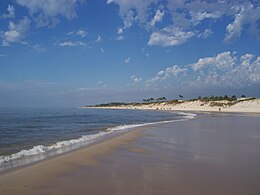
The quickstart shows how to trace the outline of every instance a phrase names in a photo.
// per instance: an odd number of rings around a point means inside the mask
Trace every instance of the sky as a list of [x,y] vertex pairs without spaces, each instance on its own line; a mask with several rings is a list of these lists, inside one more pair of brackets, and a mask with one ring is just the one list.
[[57,106],[80,106],[115,101],[127,102],[140,101],[145,98],[158,98],[164,96],[168,99],[176,99],[180,95],[187,99],[200,96],[219,95],[242,95],[260,97],[260,1],[254,0],[107,0],[0,0],[0,107]]

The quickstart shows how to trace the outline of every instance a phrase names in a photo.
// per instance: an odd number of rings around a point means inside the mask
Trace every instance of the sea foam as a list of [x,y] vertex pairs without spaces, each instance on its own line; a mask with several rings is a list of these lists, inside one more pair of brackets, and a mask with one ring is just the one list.
[[[33,148],[26,150],[22,150],[16,153],[12,154],[8,156],[0,156],[0,165],[5,163],[11,161],[23,158],[24,157],[28,157],[46,153],[67,147],[74,146],[73,149],[80,147],[82,143],[82,145],[86,145],[94,142],[96,139],[108,134],[110,134],[117,131],[124,131],[139,127],[150,125],[160,124],[186,120],[191,119],[196,117],[196,114],[193,113],[179,112],[176,114],[182,115],[182,118],[178,120],[179,119],[172,120],[155,122],[136,124],[125,125],[121,125],[114,127],[109,128],[105,131],[102,131],[96,134],[88,135],[84,135],[77,139],[73,139],[61,141],[49,146],[39,145],[33,147]],[[61,153],[63,152],[58,152]]]

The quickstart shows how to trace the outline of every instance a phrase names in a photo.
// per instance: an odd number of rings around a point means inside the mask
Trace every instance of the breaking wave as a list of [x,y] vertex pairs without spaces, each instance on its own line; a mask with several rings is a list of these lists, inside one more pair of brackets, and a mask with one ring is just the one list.
[[65,147],[75,146],[71,148],[73,149],[81,147],[80,146],[89,144],[94,142],[96,139],[108,134],[110,134],[116,131],[123,131],[128,130],[139,127],[143,127],[143,126],[159,124],[168,123],[179,121],[182,121],[194,118],[196,117],[196,114],[183,112],[179,112],[176,114],[182,115],[181,119],[179,119],[164,121],[145,123],[139,124],[121,125],[114,127],[109,128],[105,131],[102,131],[96,134],[88,135],[84,135],[77,139],[73,139],[61,141],[49,146],[41,145],[34,146],[33,148],[26,150],[22,150],[16,153],[12,154],[8,156],[0,156],[0,165],[2,165],[7,162],[19,159],[26,157],[34,156],[39,154],[43,154],[49,152],[50,152],[61,149]]

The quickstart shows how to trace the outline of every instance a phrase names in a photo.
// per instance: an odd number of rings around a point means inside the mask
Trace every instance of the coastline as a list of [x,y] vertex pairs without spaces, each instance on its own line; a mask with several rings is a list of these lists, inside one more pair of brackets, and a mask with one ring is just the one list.
[[[102,141],[110,138],[127,132],[137,128],[142,127],[158,124],[168,123],[191,119],[195,117],[197,114],[187,113],[179,113],[174,113],[178,115],[182,118],[178,119],[169,119],[163,120],[162,114],[159,114],[161,117],[159,121],[144,122],[138,123],[133,123],[119,125],[106,128],[99,132],[95,134],[85,135],[80,136],[82,137],[63,140],[59,141],[51,145],[36,145],[31,148],[27,149],[21,150],[20,151],[7,156],[0,156],[0,175],[2,171],[3,172],[25,166],[49,159],[54,158],[57,156],[77,150]],[[171,112],[163,111],[171,116]]]
[[[170,194],[209,194],[253,194],[259,191],[258,184],[260,180],[260,170],[258,165],[260,161],[259,150],[259,117],[211,114],[207,116],[185,121],[139,127],[125,133],[118,135],[81,149],[50,159],[0,175],[0,194],[80,194],[85,193],[96,194]],[[250,128],[245,133],[244,129],[250,122]]]
[[[49,158],[30,164],[16,168],[11,170],[5,171],[0,174],[0,194],[33,194],[37,193],[37,190],[33,193],[27,187],[27,185],[37,186],[42,184],[46,182],[50,178],[57,178],[61,174],[65,174],[71,171],[76,167],[85,166],[94,166],[98,165],[97,157],[106,153],[110,153],[116,148],[120,145],[126,144],[134,140],[141,135],[141,133],[145,128],[137,128],[130,131],[125,132],[115,136],[110,137],[101,141],[94,143],[86,147],[81,148],[53,157]],[[15,185],[12,184],[15,183]]]
[[[125,105],[113,106],[88,106],[82,107],[80,108],[109,109],[128,109],[149,110],[166,110],[179,112],[183,111],[198,112],[214,112],[241,113],[255,113],[259,114],[260,112],[260,98],[256,98],[258,99],[242,101],[237,103],[233,105],[227,106],[228,102],[226,101],[210,101],[206,103],[202,101],[198,100],[194,101],[181,101],[178,103],[161,102],[157,103],[141,104],[134,105],[136,104]],[[216,104],[213,107],[212,104]],[[216,105],[220,104],[220,106]]]

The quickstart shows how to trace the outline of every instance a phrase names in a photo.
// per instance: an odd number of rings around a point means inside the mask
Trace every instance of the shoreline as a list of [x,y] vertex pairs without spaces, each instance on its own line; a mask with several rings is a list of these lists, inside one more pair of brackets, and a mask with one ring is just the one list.
[[[37,145],[30,149],[26,150],[22,150],[16,153],[6,156],[6,158],[11,158],[6,160],[3,164],[0,164],[0,175],[4,173],[12,172],[12,171],[39,163],[48,160],[77,151],[91,146],[113,138],[129,132],[129,131],[133,131],[138,128],[147,127],[152,125],[176,122],[184,120],[189,120],[196,116],[191,113],[180,114],[183,118],[181,119],[177,119],[166,121],[149,122],[143,123],[132,124],[124,125],[119,125],[114,127],[110,127],[105,131],[100,132],[96,134],[90,135],[84,135],[77,139],[66,140],[58,142],[53,145]],[[22,152],[23,153],[29,153],[37,147],[47,148],[54,148],[53,150],[47,150],[34,155],[34,153],[26,155],[21,154],[21,158],[18,154]],[[77,143],[63,146],[55,149],[54,147],[60,143],[67,142],[75,142],[75,140],[79,141]],[[93,139],[82,139],[86,136],[93,136]],[[12,156],[18,156],[14,158]],[[163,111],[166,112],[168,111]],[[1,159],[4,160],[6,159]]]
[[[67,172],[73,171],[74,166],[97,166],[99,162],[98,161],[97,157],[106,154],[111,153],[120,145],[128,144],[138,138],[145,129],[147,127],[138,127],[140,128],[135,128],[130,131],[123,132],[117,135],[114,135],[102,140],[96,142],[84,147],[75,149],[65,153],[38,161],[33,163],[14,168],[6,171],[0,172],[0,194],[6,194],[10,193],[15,194],[32,194],[27,190],[27,185],[31,185],[36,186],[45,182],[47,178],[53,177],[57,177],[61,174],[65,174]],[[13,182],[15,184],[13,187]]]
[[[198,117],[192,120],[182,121],[138,127],[131,130],[85,147],[24,167],[0,175],[0,194],[80,194],[84,193],[95,194],[123,194],[150,194],[154,190],[159,194],[171,194],[173,191],[180,194],[219,194],[242,194],[249,191],[254,192],[260,180],[259,176],[260,170],[258,164],[260,160],[256,154],[259,143],[256,139],[260,137],[258,117],[250,116],[229,115],[225,116],[216,114],[215,117]],[[249,122],[254,129],[247,132],[243,129]],[[250,145],[250,152],[244,147],[245,143]],[[243,171],[241,176],[237,174],[242,167]],[[242,137],[238,137],[238,132],[242,133]],[[235,140],[230,132],[234,132]],[[233,179],[238,177],[241,179]],[[191,187],[187,189],[187,185]],[[240,186],[235,188],[232,186]]]
[[[119,132],[112,133],[107,135],[103,137],[100,137],[92,142],[88,143],[85,145],[77,147],[72,149],[68,149],[67,151],[56,154],[53,154],[49,155],[48,152],[46,152],[45,157],[41,159],[37,160],[24,164],[20,164],[11,168],[3,169],[0,172],[0,177],[7,174],[18,171],[22,169],[30,168],[32,166],[36,166],[47,161],[51,161],[56,159],[57,158],[61,158],[68,155],[79,152],[86,149],[102,143],[113,139],[117,137],[122,136],[125,134],[127,134],[132,131],[136,131],[140,129],[137,128],[132,128],[134,129],[130,130]],[[31,156],[27,157],[30,158],[30,157]]]

